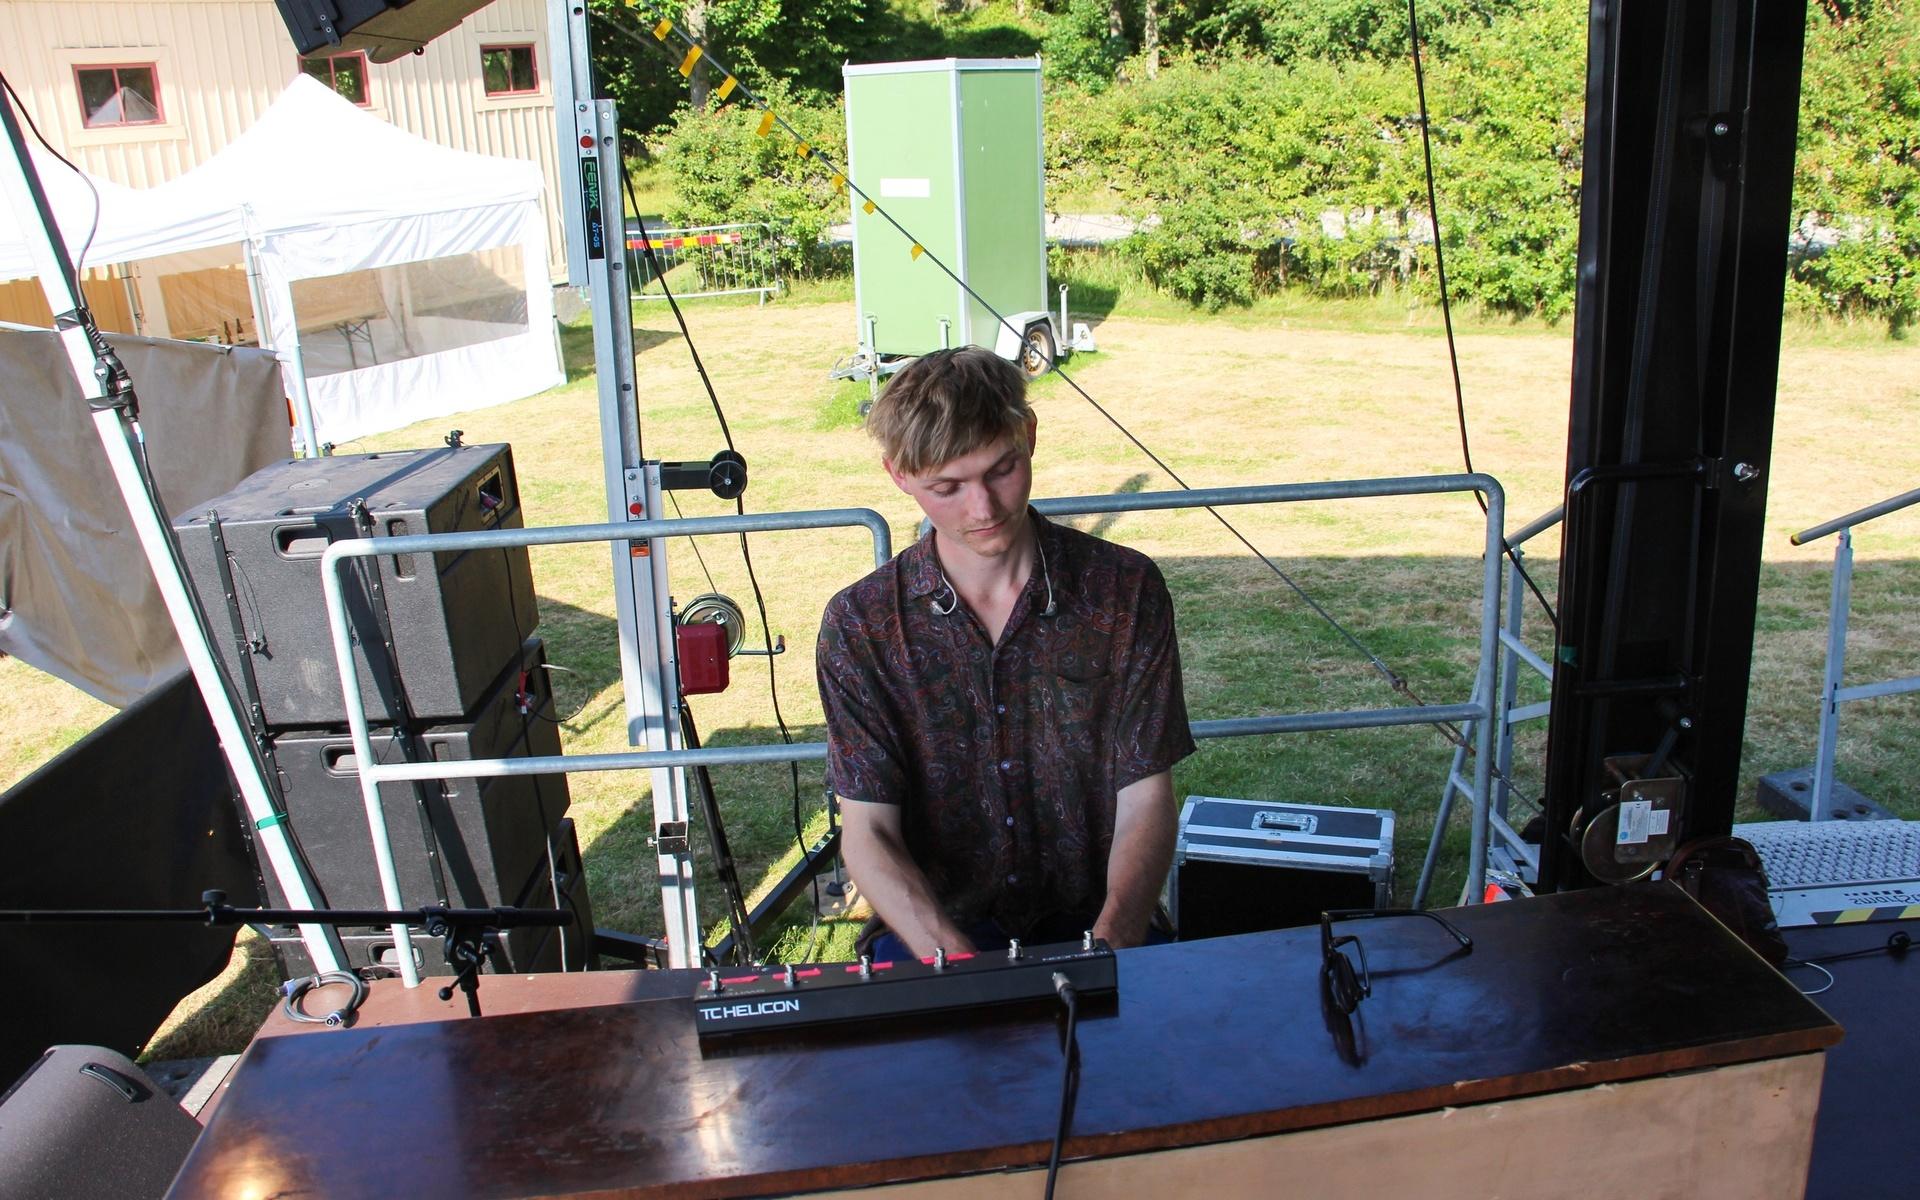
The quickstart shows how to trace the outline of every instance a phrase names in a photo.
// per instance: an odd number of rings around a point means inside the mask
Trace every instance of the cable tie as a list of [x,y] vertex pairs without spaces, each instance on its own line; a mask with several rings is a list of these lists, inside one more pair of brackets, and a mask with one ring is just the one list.
[[272,813],[256,822],[256,829],[262,831],[271,829],[282,824],[286,819],[283,814]]

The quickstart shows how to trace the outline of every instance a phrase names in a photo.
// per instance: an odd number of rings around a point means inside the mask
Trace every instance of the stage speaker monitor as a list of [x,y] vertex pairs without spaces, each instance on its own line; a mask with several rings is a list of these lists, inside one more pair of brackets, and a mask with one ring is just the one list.
[[[536,867],[546,865],[549,839],[570,804],[564,773],[451,779],[416,785],[388,783],[379,788],[404,907],[446,902],[460,908],[525,903],[521,892]],[[329,907],[378,909],[385,907],[350,735],[334,730],[293,730],[272,738],[289,829]],[[445,761],[558,756],[562,749],[541,640],[533,637],[474,712],[459,722],[432,726],[415,734],[410,752],[419,760]],[[400,761],[402,748],[391,729],[374,729],[371,742],[379,762]],[[270,908],[288,906],[278,879],[268,870],[264,882]]]
[[[185,565],[214,631],[213,643],[235,681],[244,682],[241,654],[257,687],[263,718],[271,729],[341,727],[347,719],[323,594],[322,553],[335,541],[521,528],[523,520],[510,446],[471,445],[287,460],[262,468],[229,492],[173,519]],[[373,722],[456,721],[471,713],[538,623],[527,549],[520,547],[367,557],[346,571],[344,591],[364,712]]]
[[297,51],[303,56],[364,51],[374,63],[387,63],[420,49],[461,22],[467,16],[485,6],[491,0],[275,0]]

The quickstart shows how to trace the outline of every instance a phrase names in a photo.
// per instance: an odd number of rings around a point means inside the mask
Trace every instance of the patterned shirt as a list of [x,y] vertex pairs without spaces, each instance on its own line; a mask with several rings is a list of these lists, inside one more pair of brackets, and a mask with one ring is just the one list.
[[[817,671],[829,734],[828,780],[847,800],[901,805],[905,846],[949,916],[963,927],[991,917],[1011,936],[1021,936],[1038,920],[1065,914],[1096,916],[1103,904],[1118,790],[1167,769],[1194,750],[1183,694],[1171,599],[1157,566],[1140,553],[1050,522],[1029,510],[1047,566],[1032,573],[996,645],[943,579],[930,535],[836,596],[827,606],[817,648]],[[1050,576],[1055,611],[1045,613]]]

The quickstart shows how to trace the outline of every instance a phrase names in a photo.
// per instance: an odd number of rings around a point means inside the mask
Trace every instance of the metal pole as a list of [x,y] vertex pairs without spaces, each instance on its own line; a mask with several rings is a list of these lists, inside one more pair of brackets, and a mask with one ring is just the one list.
[[1835,777],[1835,759],[1838,731],[1839,692],[1843,676],[1849,618],[1852,566],[1851,530],[1842,529],[1836,547],[1830,597],[1829,635],[1821,695],[1818,742],[1814,768],[1812,793],[1809,799],[1809,821],[1824,820],[1830,808]]
[[307,457],[316,458],[322,456],[310,400],[303,353],[296,328],[289,346],[282,350],[274,345],[268,307],[256,252],[251,240],[242,243],[250,300],[256,325],[257,340],[262,349],[274,349],[290,375],[299,439]]
[[1797,546],[1816,540],[1836,531],[1850,529],[1882,516],[1920,503],[1920,489],[1915,489],[1799,532],[1790,537],[1790,543]]
[[1480,721],[1475,731],[1474,815],[1467,886],[1471,903],[1481,903],[1484,897],[1489,835],[1492,774],[1494,763],[1494,675],[1499,639],[1499,603],[1504,544],[1504,491],[1491,477],[1479,476],[1487,507],[1484,549],[1480,649],[1474,692],[1488,707],[1488,718]]
[[[1505,573],[1507,591],[1505,628],[1512,641],[1503,639],[1499,671],[1499,701],[1494,710],[1498,740],[1496,789],[1493,812],[1504,819],[1508,816],[1513,755],[1513,732],[1511,714],[1517,700],[1519,656],[1513,645],[1520,642],[1524,618],[1524,596],[1517,563],[1509,563]],[[1511,552],[1516,559],[1525,555],[1516,548]]]

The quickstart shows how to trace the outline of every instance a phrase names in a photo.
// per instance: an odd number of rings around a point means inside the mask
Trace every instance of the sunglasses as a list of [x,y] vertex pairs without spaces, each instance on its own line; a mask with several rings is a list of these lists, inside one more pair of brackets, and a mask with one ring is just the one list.
[[1335,922],[1366,919],[1398,917],[1417,917],[1430,920],[1442,927],[1459,944],[1461,953],[1471,953],[1472,940],[1451,923],[1431,912],[1412,909],[1356,909],[1323,911],[1320,918],[1321,937],[1322,979],[1330,998],[1340,1012],[1350,1015],[1373,992],[1364,947],[1357,935],[1333,936],[1332,927]]

